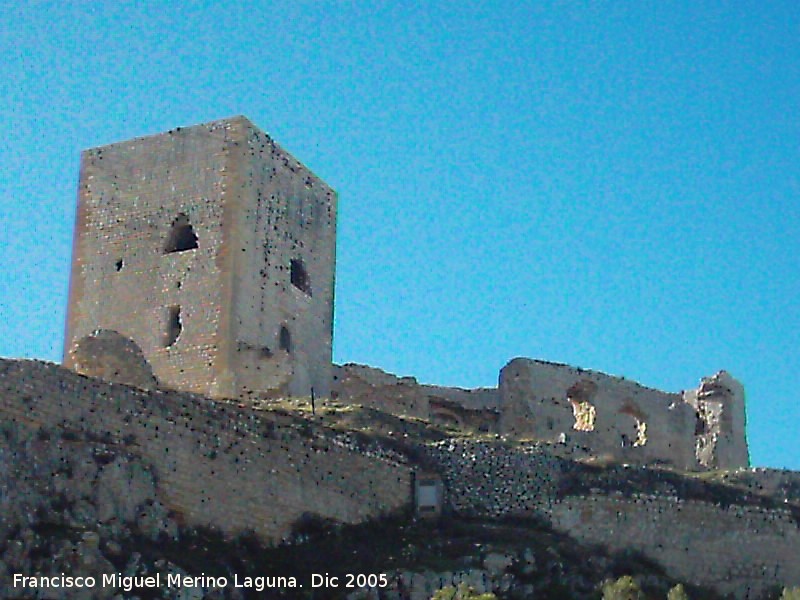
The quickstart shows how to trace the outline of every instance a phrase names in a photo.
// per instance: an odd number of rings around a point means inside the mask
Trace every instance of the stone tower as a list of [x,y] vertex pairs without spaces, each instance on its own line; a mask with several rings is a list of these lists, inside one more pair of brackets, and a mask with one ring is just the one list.
[[[108,365],[121,362],[114,354],[125,351],[144,357],[162,386],[218,397],[297,396],[328,396],[330,385],[335,253],[336,193],[244,117],[236,117],[88,150],[82,154],[63,364],[89,374],[108,373]],[[100,329],[105,336],[106,344],[93,343]]]

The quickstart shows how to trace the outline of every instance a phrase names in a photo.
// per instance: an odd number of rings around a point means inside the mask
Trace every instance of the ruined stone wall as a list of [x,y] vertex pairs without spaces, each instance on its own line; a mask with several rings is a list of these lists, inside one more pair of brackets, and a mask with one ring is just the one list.
[[698,389],[677,393],[662,392],[625,379],[566,365],[517,357],[501,369],[498,388],[463,389],[419,384],[414,377],[398,377],[376,368],[354,364],[334,367],[332,395],[343,403],[364,405],[392,413],[425,419],[435,423],[481,432],[499,433],[511,439],[540,441],[585,449],[586,453],[607,461],[636,464],[668,464],[686,470],[728,469],[749,465],[744,416],[744,393],[741,384],[724,371],[703,379]]
[[[7,481],[0,504],[6,515],[37,506],[19,490],[37,489],[36,493],[79,502],[68,509],[73,518],[88,514],[104,525],[127,519],[138,520],[137,528],[211,525],[230,535],[251,530],[267,540],[282,540],[305,512],[352,523],[406,506],[411,500],[412,468],[405,457],[384,446],[370,446],[297,418],[175,392],[148,392],[84,377],[56,366],[30,361],[1,361],[0,366],[0,431],[10,442],[0,444],[0,482]],[[749,495],[704,477],[687,478],[671,471],[633,467],[604,468],[590,464],[593,457],[574,444],[515,443],[452,439],[421,447],[426,467],[440,474],[445,488],[445,509],[464,516],[541,518],[584,543],[607,545],[612,550],[635,549],[666,568],[676,578],[753,598],[772,585],[800,585],[798,474],[746,470],[729,475],[753,493]]]
[[[684,469],[696,469],[709,467],[730,468],[748,465],[748,459],[744,428],[744,401],[741,386],[727,374],[723,376],[728,387],[710,399],[708,392],[701,394],[703,407],[715,408],[698,411],[698,403],[689,403],[684,395],[658,391],[621,378],[560,364],[517,358],[501,370],[500,381],[501,412],[500,430],[515,437],[545,440],[569,440],[588,448],[596,455],[606,455],[617,461],[643,464],[663,462]],[[710,435],[703,435],[707,428]]]
[[148,390],[153,390],[159,387],[150,365],[139,347],[131,340],[116,332],[105,330],[99,330],[80,339],[69,352],[75,370],[80,373],[92,377],[133,386]]
[[746,488],[753,494],[768,496],[779,502],[787,503],[800,501],[800,472],[795,471],[757,468],[724,472],[718,474],[721,480]]
[[420,384],[412,377],[399,377],[377,368],[356,364],[334,365],[332,392],[333,397],[346,404],[359,404],[394,414],[416,417],[440,424],[449,424],[477,431],[493,432],[497,430],[499,395],[497,389],[491,388],[466,389]]
[[[352,442],[305,423],[300,424],[271,415],[187,394],[157,392],[147,393],[131,388],[84,377],[56,366],[36,362],[1,360],[0,365],[0,417],[4,425],[33,431],[46,430],[42,437],[53,435],[48,443],[66,447],[94,441],[140,457],[143,468],[152,471],[159,502],[187,525],[210,525],[230,535],[250,530],[269,540],[280,540],[288,534],[293,523],[307,512],[346,522],[357,522],[409,504],[411,497],[411,468],[381,450],[363,450]],[[24,473],[29,466],[15,463],[12,457],[5,457],[3,464]]]
[[397,377],[379,369],[362,365],[336,365],[333,371],[332,397],[345,404],[358,404],[395,414],[427,419],[430,413],[429,400],[428,396],[422,393],[415,379],[408,377]]
[[745,438],[745,425],[744,390],[741,384],[725,371],[721,371],[713,376],[703,378],[698,389],[685,391],[683,395],[684,401],[695,409],[697,415],[695,451],[698,462],[703,466],[709,468],[728,469],[749,464],[749,454]]

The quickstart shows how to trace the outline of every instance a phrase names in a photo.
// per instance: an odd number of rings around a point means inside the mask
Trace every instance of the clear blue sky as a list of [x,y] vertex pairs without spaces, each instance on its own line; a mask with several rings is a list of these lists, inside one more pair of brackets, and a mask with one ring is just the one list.
[[618,2],[598,3],[488,2],[467,7],[464,3],[274,2],[28,2],[0,4],[0,120],[0,355],[60,360],[80,149],[244,113],[340,193],[335,360],[366,363],[428,382],[466,386],[494,386],[498,371],[513,356],[530,356],[606,371],[671,391],[694,387],[700,377],[726,368],[745,384],[748,395],[748,433],[754,465],[800,468],[800,337],[798,257],[800,253],[800,5],[796,2]]

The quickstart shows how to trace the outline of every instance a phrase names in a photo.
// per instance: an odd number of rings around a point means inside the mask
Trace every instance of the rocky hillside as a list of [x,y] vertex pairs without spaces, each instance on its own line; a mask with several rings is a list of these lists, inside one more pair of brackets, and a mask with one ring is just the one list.
[[[546,513],[533,510],[546,499],[521,499],[516,486],[537,478],[552,505],[565,499],[602,495],[641,504],[646,493],[673,498],[683,506],[696,502],[724,510],[736,506],[755,511],[781,511],[796,529],[798,479],[790,473],[749,471],[687,475],[667,470],[601,464],[574,448],[520,445],[490,436],[480,437],[368,409],[330,404],[318,407],[314,415],[304,402],[273,403],[255,410],[287,431],[298,429],[324,453],[319,440],[346,438],[357,456],[394,457],[400,463],[440,472],[453,496],[440,520],[420,520],[404,508],[354,526],[300,511],[284,541],[269,543],[247,530],[231,535],[224,522],[218,527],[200,526],[163,499],[166,467],[156,470],[140,446],[140,439],[117,432],[111,435],[54,424],[43,425],[19,407],[48,399],[29,397],[8,376],[0,394],[13,394],[22,403],[0,421],[0,597],[53,599],[136,598],[365,598],[426,600],[440,587],[465,582],[479,591],[494,591],[499,598],[597,598],[602,581],[631,573],[652,598],[663,598],[677,578],[643,553],[625,550],[610,551],[605,544],[581,542],[552,527]],[[685,582],[691,598],[717,598],[713,591]],[[233,504],[237,494],[228,491],[215,501]],[[526,457],[532,458],[536,473],[524,473]],[[299,487],[299,499],[315,490]],[[98,388],[92,396],[118,387]]]

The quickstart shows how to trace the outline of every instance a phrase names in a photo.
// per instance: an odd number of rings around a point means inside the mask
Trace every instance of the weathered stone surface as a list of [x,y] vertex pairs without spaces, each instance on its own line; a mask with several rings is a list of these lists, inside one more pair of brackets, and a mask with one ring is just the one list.
[[[336,215],[336,195],[329,187],[242,116],[89,150],[82,154],[64,364],[90,378],[40,363],[0,361],[0,575],[32,569],[31,554],[48,555],[47,570],[78,568],[87,574],[115,570],[125,552],[121,540],[132,534],[149,543],[178,539],[185,527],[206,528],[230,537],[250,531],[265,542],[291,539],[294,526],[310,518],[356,523],[409,506],[415,475],[444,481],[444,513],[481,518],[515,517],[554,527],[582,542],[639,551],[677,577],[746,598],[777,585],[800,584],[798,476],[754,471],[731,476],[752,495],[717,486],[714,495],[670,471],[605,469],[598,465],[666,465],[690,471],[747,466],[743,387],[725,371],[704,379],[696,390],[670,394],[604,374],[542,361],[515,358],[501,370],[498,387],[469,390],[428,385],[361,365],[331,366]],[[405,439],[380,440],[333,431],[291,416],[207,398],[270,399],[289,395],[354,404],[490,435],[427,444]],[[536,589],[516,584],[515,576],[534,573],[543,556],[514,551],[490,552],[447,571],[400,572],[382,598],[427,600],[436,590],[465,583],[477,590],[531,596]],[[134,552],[123,567],[125,574],[184,572],[166,559],[146,566]],[[170,598],[224,597],[217,590],[189,588],[167,593]],[[38,535],[42,522],[70,533],[63,538]],[[70,593],[69,598],[111,598],[114,590]]]
[[697,414],[696,435],[696,458],[701,465],[708,468],[729,469],[749,465],[749,455],[745,437],[745,414],[744,389],[740,383],[724,370],[712,376],[704,378],[697,389],[684,392],[684,401],[694,408]]
[[332,394],[338,401],[348,404],[358,404],[394,414],[421,418],[437,424],[448,425],[485,432],[496,432],[497,426],[499,397],[497,389],[488,388],[466,389],[419,384],[414,377],[398,377],[377,368],[354,364],[334,365]]
[[[348,437],[290,421],[282,422],[274,415],[176,392],[146,392],[81,376],[57,366],[28,361],[0,361],[0,417],[6,436],[0,457],[0,512],[16,515],[24,527],[46,498],[44,509],[74,527],[102,525],[132,528],[149,538],[173,534],[177,519],[188,525],[215,527],[228,536],[251,530],[265,540],[277,542],[289,536],[294,523],[306,512],[349,524],[405,506],[411,499],[411,470],[400,455],[362,447]],[[7,533],[15,519],[0,519],[0,534]]]
[[703,381],[697,391],[680,394],[661,392],[621,378],[559,364],[520,358],[512,361],[500,372],[500,432],[516,437],[555,441],[570,441],[587,448],[596,456],[606,456],[618,462],[645,464],[664,463],[685,469],[734,468],[749,465],[745,436],[743,388],[725,371]]
[[107,330],[98,330],[76,342],[70,351],[71,362],[75,370],[79,373],[113,382],[131,385],[147,390],[157,389],[158,383],[149,364],[136,343],[116,332]]
[[681,393],[662,392],[619,377],[545,361],[517,358],[501,369],[499,388],[462,389],[419,384],[413,377],[398,377],[375,368],[352,364],[334,367],[333,396],[342,403],[367,406],[395,414],[421,418],[434,423],[485,433],[499,433],[508,438],[559,443],[582,448],[602,461],[637,464],[666,464],[685,469],[734,468],[749,465],[744,419],[744,393],[741,384],[724,371],[703,380],[698,389]]
[[691,479],[684,479],[658,469],[627,468],[602,471],[571,461],[569,449],[550,445],[529,444],[516,448],[500,443],[452,440],[430,446],[430,457],[441,469],[451,511],[469,517],[523,517],[541,519],[585,544],[601,544],[614,551],[635,549],[654,561],[679,581],[705,585],[740,598],[757,598],[771,588],[800,583],[800,558],[794,549],[800,546],[800,504],[796,492],[800,487],[800,474],[765,470],[731,472],[730,481],[749,483],[755,493],[751,496]]
[[800,545],[800,533],[797,520],[787,511],[733,505],[726,508],[712,503],[648,495],[630,498],[596,495],[569,497],[552,505],[548,513],[554,526],[569,533],[580,542],[602,544],[613,550],[634,549],[654,560],[679,581],[701,583],[737,598],[758,598],[773,588],[800,582],[800,562],[797,558],[797,549]]
[[[59,367],[30,361],[0,361],[0,367],[0,540],[5,540],[2,558],[6,572],[24,572],[33,549],[49,546],[32,528],[44,522],[89,534],[68,545],[49,548],[58,570],[76,546],[87,568],[108,568],[101,562],[121,553],[114,541],[130,531],[150,540],[176,538],[182,526],[211,527],[229,536],[253,530],[264,540],[283,540],[305,513],[353,523],[406,506],[411,499],[412,458],[376,441],[368,447],[351,435],[332,432],[308,422],[177,392],[149,392],[85,377]],[[465,516],[526,518],[551,524],[580,541],[639,550],[678,578],[744,596],[777,585],[800,585],[798,474],[753,470],[730,474],[730,480],[753,491],[750,496],[724,491],[706,492],[709,484],[658,469],[606,469],[580,464],[592,455],[573,444],[514,443],[453,439],[414,448],[418,460],[442,475],[448,513]],[[460,575],[454,571],[424,577],[416,586],[422,594],[430,591],[433,578],[443,585],[474,580],[469,567]],[[499,559],[490,555],[488,563],[478,565],[492,580],[491,590],[512,589]],[[536,569],[536,559],[522,554],[514,558],[522,571]],[[126,568],[137,569],[133,555]]]

